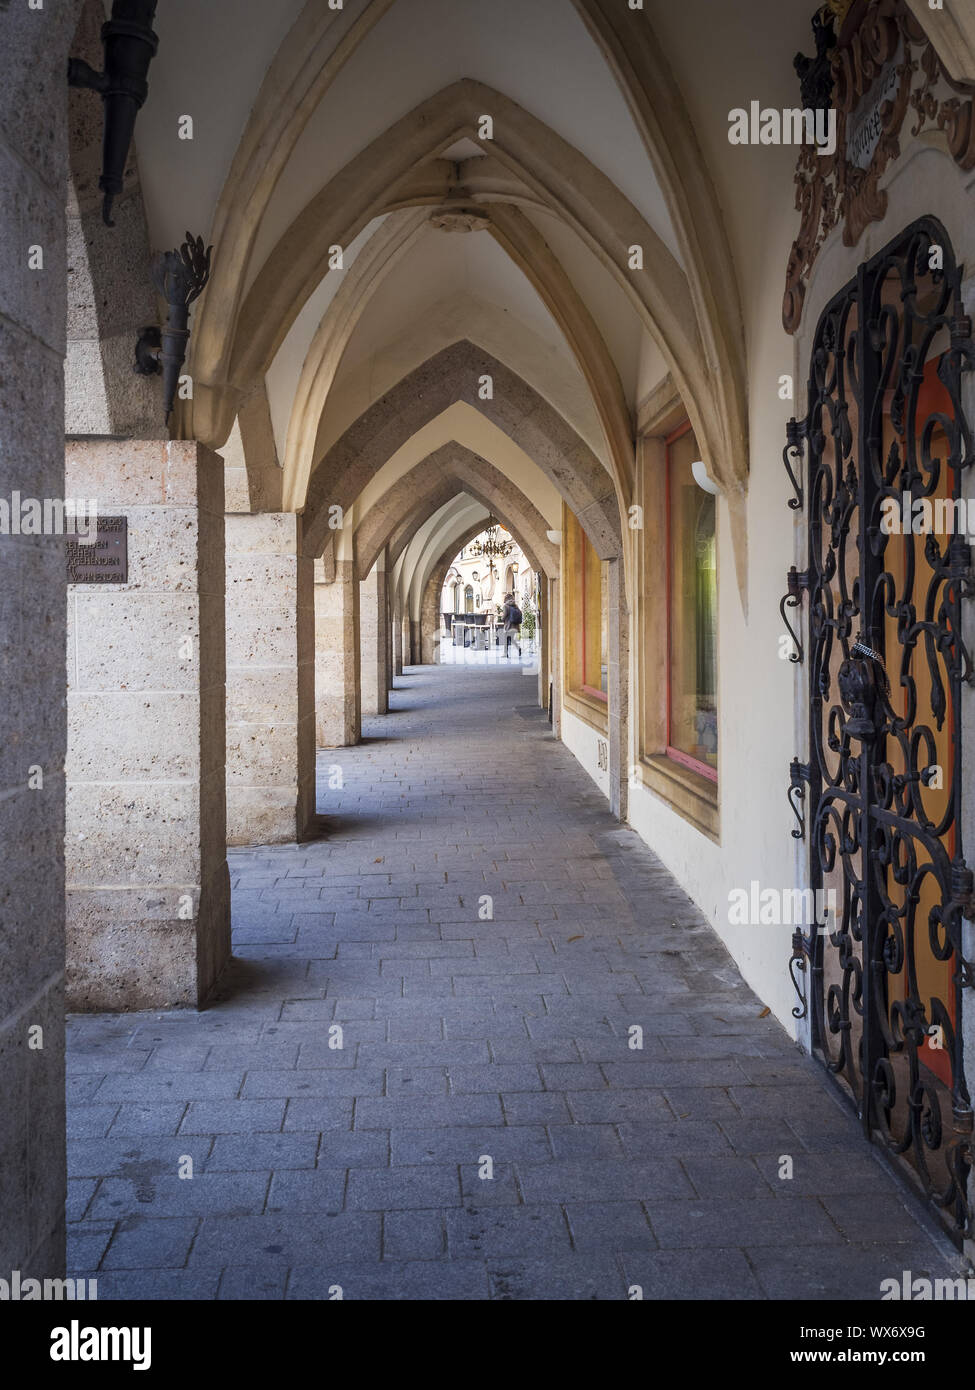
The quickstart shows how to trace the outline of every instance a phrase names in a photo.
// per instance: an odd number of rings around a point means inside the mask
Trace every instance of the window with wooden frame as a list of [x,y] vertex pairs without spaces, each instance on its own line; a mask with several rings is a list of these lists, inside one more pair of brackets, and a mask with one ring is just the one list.
[[643,422],[638,446],[636,493],[643,523],[639,553],[638,607],[639,611],[638,674],[639,758],[636,770],[642,783],[710,838],[720,839],[718,782],[716,497],[699,484],[701,451],[676,391],[669,382],[663,384]]
[[696,440],[688,422],[667,438],[666,478],[668,549],[667,755],[711,780],[717,780],[717,701],[716,668],[717,617],[715,496],[699,486],[691,467],[700,456]]
[[564,508],[563,531],[566,563],[565,602],[565,645],[566,703],[578,715],[602,729],[606,728],[608,704],[608,563],[602,562],[573,513]]

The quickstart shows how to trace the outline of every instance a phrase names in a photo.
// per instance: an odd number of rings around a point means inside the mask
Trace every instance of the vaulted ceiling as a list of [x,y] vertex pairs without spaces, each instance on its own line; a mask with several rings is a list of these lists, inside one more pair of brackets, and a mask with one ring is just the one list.
[[[636,411],[669,370],[683,396],[709,470],[734,505],[747,486],[745,340],[737,265],[749,220],[735,212],[735,179],[760,201],[759,165],[745,155],[729,170],[726,111],[755,95],[774,104],[795,101],[792,53],[809,43],[809,0],[753,0],[745,26],[735,8],[705,0],[650,0],[637,12],[619,0],[349,0],[338,10],[319,0],[166,0],[156,15],[160,45],[136,136],[150,240],[157,249],[178,245],[187,227],[215,242],[212,283],[196,307],[191,362],[196,396],[179,426],[253,469],[281,468],[277,507],[303,511],[310,482],[346,431],[387,392],[448,346],[465,340],[498,359],[550,405],[607,473],[621,510],[630,503]],[[468,430],[465,442],[553,511],[551,485],[528,452],[490,444],[489,430]],[[193,116],[193,140],[178,139],[179,117]],[[634,244],[643,252],[643,268],[630,262]]]

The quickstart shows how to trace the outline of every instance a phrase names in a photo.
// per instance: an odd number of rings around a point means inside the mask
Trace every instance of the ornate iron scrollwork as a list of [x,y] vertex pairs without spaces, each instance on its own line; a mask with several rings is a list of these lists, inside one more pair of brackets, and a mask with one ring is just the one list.
[[809,571],[799,571],[792,565],[787,576],[787,591],[780,602],[780,614],[796,649],[789,656],[790,663],[801,664],[804,658],[804,651],[802,641],[798,633],[793,627],[786,612],[787,608],[795,610],[801,606],[802,595],[809,587]]
[[809,370],[805,494],[789,469],[807,517],[809,764],[791,763],[789,799],[799,824],[795,839],[809,831],[809,882],[815,892],[834,892],[838,910],[828,929],[795,946],[790,972],[802,1000],[796,972],[803,971],[814,1048],[853,1102],[868,1137],[909,1168],[956,1238],[975,1233],[968,1193],[972,1119],[962,1040],[962,1004],[975,972],[965,953],[964,921],[973,914],[973,878],[963,854],[961,688],[973,682],[973,663],[962,633],[962,604],[975,590],[967,536],[914,533],[911,523],[892,530],[880,523],[890,504],[942,503],[946,517],[962,496],[961,481],[975,454],[962,399],[962,374],[975,366],[970,324],[962,307],[960,273],[945,229],[933,218],[922,218],[870,260],[824,309],[813,342]]

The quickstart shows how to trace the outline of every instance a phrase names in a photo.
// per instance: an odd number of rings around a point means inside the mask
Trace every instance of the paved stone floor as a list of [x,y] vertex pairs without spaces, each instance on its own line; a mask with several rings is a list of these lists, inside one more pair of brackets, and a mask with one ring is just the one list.
[[[349,1299],[624,1299],[633,1284],[648,1298],[877,1298],[882,1277],[952,1274],[956,1260],[864,1144],[854,1122],[744,984],[715,935],[642,841],[613,822],[604,799],[531,703],[536,684],[513,666],[411,668],[398,680],[389,717],[370,722],[363,745],[318,756],[326,836],[310,844],[233,851],[235,962],[220,1001],[203,1013],[76,1017],[69,1022],[70,1266],[97,1281],[100,1298],[325,1299],[337,1285]],[[627,1046],[633,1024],[645,1030],[642,1052]],[[783,1154],[794,1160],[793,1180],[778,1179]],[[333,764],[342,770],[343,790],[329,789]],[[193,1178],[176,1176],[189,1155]]]

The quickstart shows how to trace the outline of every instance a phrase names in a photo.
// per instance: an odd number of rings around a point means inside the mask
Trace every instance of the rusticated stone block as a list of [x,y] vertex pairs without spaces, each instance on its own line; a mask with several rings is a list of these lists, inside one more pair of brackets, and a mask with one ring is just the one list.
[[68,888],[68,991],[75,1009],[161,1008],[202,1004],[229,957],[229,898],[225,840],[225,636],[223,590],[222,461],[193,442],[74,440],[67,447],[67,494],[98,498],[100,512],[128,517],[129,583],[104,587],[69,586],[69,733],[67,763],[66,852]]
[[229,844],[281,843],[304,837],[314,816],[315,729],[314,724],[314,594],[312,561],[301,556],[298,516],[288,513],[226,516],[227,556],[227,804]]

